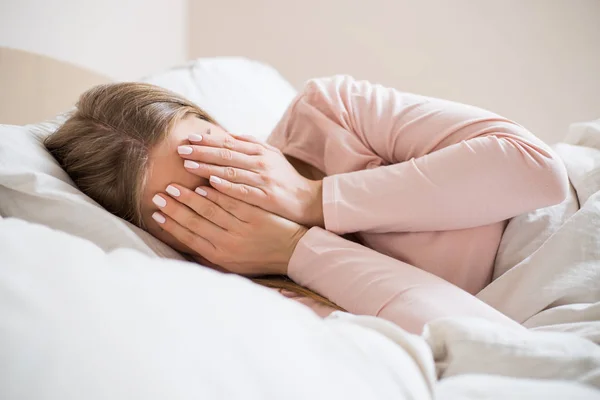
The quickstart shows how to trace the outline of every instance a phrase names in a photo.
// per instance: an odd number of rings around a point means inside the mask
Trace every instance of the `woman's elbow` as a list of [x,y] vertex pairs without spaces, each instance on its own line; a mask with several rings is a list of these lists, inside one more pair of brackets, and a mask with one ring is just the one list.
[[558,155],[553,152],[548,152],[544,163],[542,172],[543,176],[542,179],[544,186],[544,196],[547,202],[546,206],[550,206],[558,204],[564,201],[568,196],[570,184],[566,168],[563,162]]
[[517,152],[523,162],[516,172],[515,180],[520,181],[524,189],[531,192],[529,199],[534,203],[530,205],[539,208],[555,205],[561,203],[567,198],[570,186],[566,168],[560,157],[546,144],[530,133],[521,128],[522,130],[514,133],[509,137],[500,138],[505,154],[511,154],[507,149],[511,148]]

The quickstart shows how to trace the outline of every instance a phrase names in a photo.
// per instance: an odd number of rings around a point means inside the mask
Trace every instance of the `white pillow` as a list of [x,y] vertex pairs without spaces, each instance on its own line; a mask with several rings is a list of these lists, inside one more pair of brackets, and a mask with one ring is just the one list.
[[163,87],[181,94],[205,110],[225,128],[231,132],[241,134],[250,134],[265,141],[296,94],[295,89],[273,68],[259,62],[237,57],[223,58],[201,59],[156,75],[145,78],[143,81]]
[[569,131],[564,141],[565,143],[594,148],[600,148],[600,119],[592,121],[570,124]]
[[[121,249],[107,254],[90,242],[41,226],[14,219],[2,219],[0,225],[0,398],[6,400],[185,399],[270,400],[291,399],[382,399],[429,398],[432,373],[424,377],[416,357],[433,370],[431,355],[423,341],[396,328],[405,343],[416,342],[409,351],[373,330],[340,319],[322,320],[306,307],[237,276],[222,274],[185,262],[147,257],[136,251]],[[371,321],[372,317],[361,317],[371,324],[390,325],[387,321]]]
[[0,132],[0,214],[6,217],[16,217],[29,221],[43,224],[87,239],[95,243],[105,250],[123,247],[135,249],[149,255],[158,254],[165,257],[182,258],[179,254],[161,242],[140,229],[108,212],[76,188],[69,176],[62,170],[54,158],[47,152],[42,143],[47,131],[40,130],[41,126],[14,126],[0,125]]
[[[42,224],[88,239],[107,251],[119,247],[133,248],[150,255],[157,254],[164,257],[181,258],[179,254],[145,232],[110,214],[76,188],[71,180],[44,148],[42,142],[43,138],[56,129],[64,117],[59,117],[55,122],[24,126],[0,125],[0,216],[15,217]],[[205,108],[226,128],[234,131],[256,135],[263,138],[268,135],[295,94],[293,88],[272,68],[260,63],[240,58],[216,58],[196,61],[147,78],[144,80],[181,93]]]

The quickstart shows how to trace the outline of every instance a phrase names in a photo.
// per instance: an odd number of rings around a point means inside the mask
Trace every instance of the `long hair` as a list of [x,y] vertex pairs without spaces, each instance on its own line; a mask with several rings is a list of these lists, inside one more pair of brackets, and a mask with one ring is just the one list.
[[[82,94],[73,113],[55,133],[46,138],[44,145],[82,191],[109,211],[145,230],[141,212],[142,194],[146,181],[150,151],[168,136],[173,126],[183,118],[190,114],[208,122],[216,123],[206,112],[180,95],[153,85],[141,83],[116,83],[96,86]],[[264,277],[252,279],[257,283],[267,287],[291,291],[311,298],[336,309],[341,309],[329,300],[293,282],[285,277]]]

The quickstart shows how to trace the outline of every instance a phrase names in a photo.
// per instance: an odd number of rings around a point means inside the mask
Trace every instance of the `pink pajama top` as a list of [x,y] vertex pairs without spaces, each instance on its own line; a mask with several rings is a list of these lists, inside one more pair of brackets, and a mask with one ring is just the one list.
[[[300,241],[289,263],[288,274],[297,283],[319,293],[352,313],[374,315],[390,320],[410,331],[419,333],[425,323],[438,317],[468,315],[507,321],[505,317],[473,296],[490,282],[496,253],[507,219],[522,213],[561,202],[567,196],[568,180],[563,164],[544,143],[521,126],[494,113],[468,105],[406,93],[346,76],[311,80],[289,107],[267,141],[286,154],[308,163],[326,175],[323,181],[323,203],[325,230],[314,226]],[[354,232],[362,245],[337,236]],[[322,315],[332,311],[310,303]]]

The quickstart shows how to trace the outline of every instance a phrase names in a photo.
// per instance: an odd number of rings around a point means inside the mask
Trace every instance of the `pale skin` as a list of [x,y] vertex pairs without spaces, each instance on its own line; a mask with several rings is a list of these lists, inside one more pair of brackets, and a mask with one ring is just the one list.
[[[286,274],[288,263],[298,242],[310,226],[323,226],[321,181],[308,179],[300,174],[278,149],[250,137],[231,135],[219,126],[189,115],[176,123],[166,139],[151,150],[148,174],[142,200],[142,215],[149,232],[177,250],[191,255],[201,263],[219,266],[231,272],[248,275],[275,274]],[[295,160],[291,160],[306,176],[319,177],[319,172]]]

